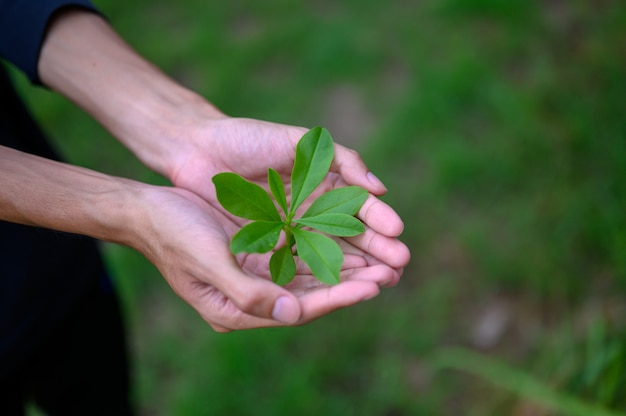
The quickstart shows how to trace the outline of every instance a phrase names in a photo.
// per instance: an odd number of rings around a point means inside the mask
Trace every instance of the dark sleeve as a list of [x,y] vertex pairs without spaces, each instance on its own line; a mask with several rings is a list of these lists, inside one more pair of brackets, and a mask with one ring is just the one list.
[[0,57],[11,62],[24,72],[33,83],[39,83],[37,68],[41,45],[50,19],[54,12],[64,7],[71,6],[79,7],[91,10],[95,10],[94,6],[87,0],[0,0]]

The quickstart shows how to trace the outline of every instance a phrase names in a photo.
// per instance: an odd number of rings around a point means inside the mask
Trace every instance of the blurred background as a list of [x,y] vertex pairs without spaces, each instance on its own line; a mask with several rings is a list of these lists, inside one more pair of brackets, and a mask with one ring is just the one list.
[[[305,327],[216,334],[171,290],[153,267],[137,253],[120,246],[102,245],[123,300],[134,360],[134,396],[141,415],[618,415],[626,411],[626,5],[621,1],[514,0],[264,1],[137,0],[130,2],[93,1],[131,45],[177,80],[204,95],[229,115],[250,117],[297,125],[327,127],[337,141],[359,150],[369,166],[390,188],[385,200],[401,214],[406,225],[402,239],[410,246],[413,257],[400,284],[368,302],[331,315]],[[18,82],[34,111],[72,163],[161,185],[167,182],[144,168],[94,121],[59,96],[32,87],[17,73]]]

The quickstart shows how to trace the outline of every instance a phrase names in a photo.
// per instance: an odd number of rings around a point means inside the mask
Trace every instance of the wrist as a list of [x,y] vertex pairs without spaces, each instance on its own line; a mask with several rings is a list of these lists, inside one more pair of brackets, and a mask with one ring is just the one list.
[[174,178],[176,171],[198,153],[198,148],[203,146],[214,137],[212,126],[217,121],[228,117],[201,96],[174,83],[160,83],[149,90],[150,96],[130,104],[130,111],[116,122],[121,126],[116,136],[149,167],[170,180]]
[[143,163],[164,176],[171,177],[172,166],[181,162],[172,159],[186,146],[190,127],[224,116],[220,111],[196,94],[181,86],[139,55],[117,35],[104,19],[97,15],[77,9],[67,9],[57,14],[51,22],[42,47],[39,63],[39,75],[44,84],[66,96],[90,114],[136,155]]
[[84,192],[83,207],[88,223],[79,229],[80,233],[87,234],[97,239],[127,246],[137,249],[145,208],[145,195],[152,186],[124,178],[108,176],[105,175],[104,182],[96,192]]

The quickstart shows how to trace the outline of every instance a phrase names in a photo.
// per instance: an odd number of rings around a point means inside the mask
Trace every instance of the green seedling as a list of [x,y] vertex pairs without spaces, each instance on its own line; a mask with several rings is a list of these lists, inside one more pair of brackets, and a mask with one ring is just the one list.
[[218,200],[223,207],[232,214],[253,221],[240,229],[233,237],[230,243],[230,249],[233,254],[246,253],[267,253],[276,248],[282,231],[285,244],[275,250],[270,259],[269,267],[272,280],[279,285],[285,285],[292,281],[296,273],[295,256],[299,257],[310,269],[314,276],[325,284],[338,284],[344,254],[338,244],[328,236],[351,237],[364,232],[365,227],[355,216],[367,198],[368,192],[363,188],[352,186],[337,188],[322,194],[314,200],[300,217],[296,219],[296,211],[326,177],[334,156],[333,141],[328,131],[318,126],[308,131],[298,142],[291,177],[291,199],[287,198],[284,183],[277,171],[270,168],[268,172],[268,185],[270,192],[234,173],[220,173],[213,177]]

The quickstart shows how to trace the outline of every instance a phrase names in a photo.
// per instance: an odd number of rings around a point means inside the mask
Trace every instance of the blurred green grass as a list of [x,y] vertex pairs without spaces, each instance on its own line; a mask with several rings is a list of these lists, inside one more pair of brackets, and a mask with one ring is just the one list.
[[[336,313],[303,328],[261,330],[223,335],[214,334],[188,306],[174,296],[153,267],[137,254],[123,247],[103,246],[123,298],[134,350],[136,403],[145,415],[278,415],[432,415],[437,414],[568,415],[568,400],[580,400],[592,410],[626,411],[626,113],[626,7],[622,2],[465,0],[304,2],[274,1],[205,2],[190,0],[175,2],[156,1],[96,2],[120,33],[143,54],[181,82],[203,94],[228,114],[306,126],[325,125],[338,141],[356,148],[390,190],[386,199],[405,219],[404,239],[414,256],[399,286],[362,305]],[[52,93],[33,89],[20,77],[20,86],[39,117],[72,163],[154,183],[166,183],[143,167],[92,120]],[[452,347],[477,352],[511,371],[479,374],[470,359],[441,367],[441,356]],[[516,378],[534,380],[554,402],[515,389]]]

